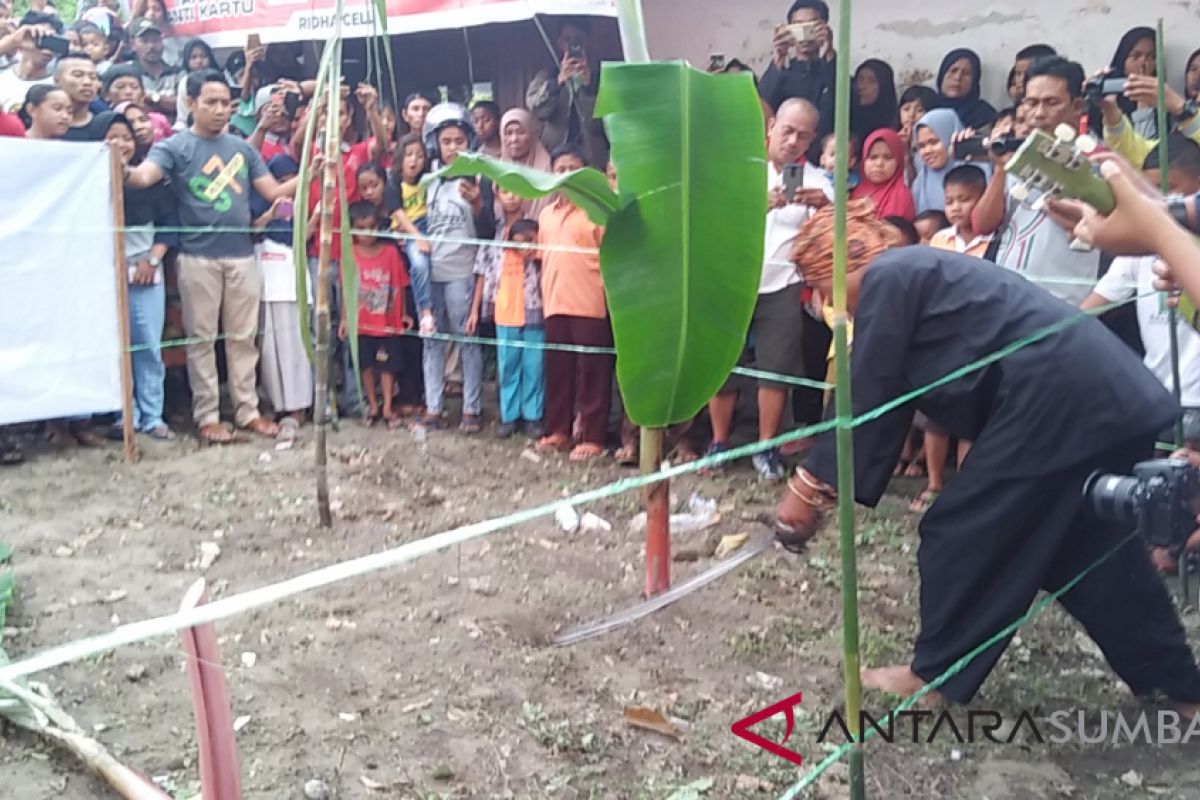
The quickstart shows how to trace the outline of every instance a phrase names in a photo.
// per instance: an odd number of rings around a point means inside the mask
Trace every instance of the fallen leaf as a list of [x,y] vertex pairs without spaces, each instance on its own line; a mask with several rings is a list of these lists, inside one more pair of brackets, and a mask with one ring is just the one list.
[[714,555],[716,559],[723,559],[744,546],[749,539],[749,533],[740,533],[723,536],[716,548]]
[[386,784],[381,783],[372,779],[365,775],[360,775],[359,780],[362,785],[369,790],[376,791],[382,791],[387,788]]
[[683,734],[669,722],[665,718],[661,713],[649,707],[629,706],[624,709],[624,721],[630,726],[656,732],[679,741],[683,740]]

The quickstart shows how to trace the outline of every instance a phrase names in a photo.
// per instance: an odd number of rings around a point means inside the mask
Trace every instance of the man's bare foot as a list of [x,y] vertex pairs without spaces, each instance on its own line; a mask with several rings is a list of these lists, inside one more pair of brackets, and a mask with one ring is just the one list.
[[[910,697],[926,687],[926,683],[912,672],[908,666],[893,666],[881,668],[861,670],[860,677],[864,688],[878,690],[905,698]],[[927,707],[942,705],[943,699],[939,692],[930,691],[921,698],[921,705]]]

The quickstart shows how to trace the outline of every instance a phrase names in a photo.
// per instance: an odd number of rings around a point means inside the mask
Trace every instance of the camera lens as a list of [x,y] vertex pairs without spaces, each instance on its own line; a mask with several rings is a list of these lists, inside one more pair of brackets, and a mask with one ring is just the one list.
[[1125,476],[1098,474],[1090,478],[1083,492],[1090,502],[1093,513],[1100,519],[1120,522],[1135,526],[1137,522],[1139,509],[1141,502],[1141,482],[1138,478]]

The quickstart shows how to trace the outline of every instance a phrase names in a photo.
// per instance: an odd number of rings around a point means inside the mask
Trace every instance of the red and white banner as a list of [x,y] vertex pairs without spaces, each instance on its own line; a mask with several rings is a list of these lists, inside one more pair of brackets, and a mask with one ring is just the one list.
[[[201,35],[214,47],[244,46],[248,34],[257,33],[264,43],[328,39],[333,37],[336,26],[336,0],[167,0],[168,13],[176,36],[185,39]],[[387,29],[390,34],[406,33],[530,19],[534,14],[616,16],[616,0],[386,0]],[[383,30],[373,0],[344,0],[342,17],[342,34],[345,39],[380,34]]]

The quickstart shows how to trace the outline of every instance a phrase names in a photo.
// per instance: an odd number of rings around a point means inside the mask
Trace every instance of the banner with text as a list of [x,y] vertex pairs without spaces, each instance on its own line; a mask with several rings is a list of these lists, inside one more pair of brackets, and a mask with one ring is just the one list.
[[0,170],[6,189],[0,193],[0,337],[0,425],[114,411],[121,407],[120,355],[122,347],[118,317],[110,158],[106,144],[9,138],[0,149]]
[[[243,46],[249,33],[257,33],[264,43],[329,39],[334,33],[337,21],[336,0],[167,0],[167,8],[176,36],[187,39],[200,35],[214,47]],[[530,19],[534,14],[616,16],[616,0],[385,0],[389,34],[408,33]],[[342,33],[344,38],[365,37],[383,32],[373,0],[344,0],[342,12]]]

